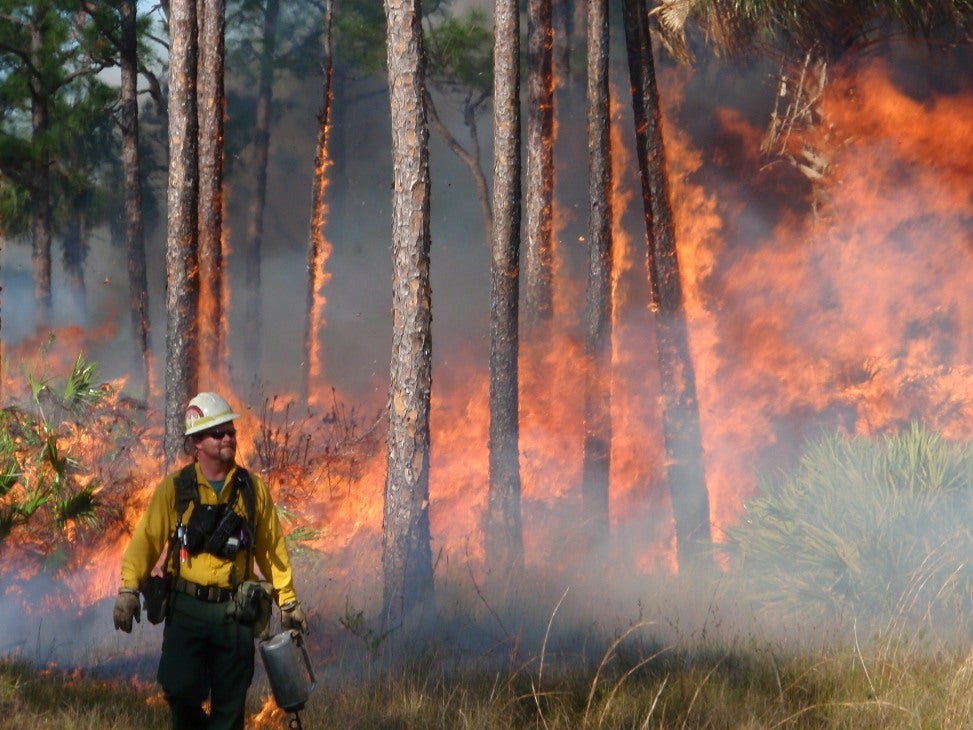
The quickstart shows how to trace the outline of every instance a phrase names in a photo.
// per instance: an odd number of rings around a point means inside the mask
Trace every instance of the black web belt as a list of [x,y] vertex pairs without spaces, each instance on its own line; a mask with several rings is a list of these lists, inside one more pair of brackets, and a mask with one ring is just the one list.
[[177,578],[173,585],[175,591],[186,594],[203,601],[213,603],[221,603],[231,601],[234,591],[230,589],[217,586],[210,586],[197,584],[186,580],[182,578]]

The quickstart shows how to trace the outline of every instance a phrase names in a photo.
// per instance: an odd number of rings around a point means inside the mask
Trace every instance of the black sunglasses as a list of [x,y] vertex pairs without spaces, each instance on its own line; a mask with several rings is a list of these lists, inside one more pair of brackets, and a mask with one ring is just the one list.
[[211,437],[216,440],[222,440],[227,435],[235,438],[236,434],[236,430],[232,428],[227,429],[215,429],[204,432],[204,435]]

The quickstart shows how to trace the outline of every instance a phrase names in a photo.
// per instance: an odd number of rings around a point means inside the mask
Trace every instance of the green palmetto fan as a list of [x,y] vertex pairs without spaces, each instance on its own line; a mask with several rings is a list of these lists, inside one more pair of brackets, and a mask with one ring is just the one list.
[[98,503],[97,494],[97,487],[93,485],[83,487],[61,499],[54,506],[56,524],[62,528],[72,521],[81,525],[90,526],[96,523]]
[[757,608],[796,616],[808,611],[818,616],[851,616],[857,620],[928,619],[970,610],[973,593],[973,571],[968,563],[973,552],[973,452],[968,444],[953,444],[915,423],[909,430],[874,439],[830,434],[810,443],[793,469],[761,478],[757,496],[746,503],[741,523],[727,529],[729,550],[744,590]]
[[[100,483],[96,478],[85,484],[79,484],[78,474],[86,470],[65,447],[64,435],[71,426],[67,418],[74,418],[74,427],[83,426],[93,415],[93,410],[111,391],[95,381],[97,366],[79,355],[66,379],[61,383],[40,379],[27,372],[27,383],[36,414],[13,405],[0,411],[0,548],[16,529],[30,524],[34,532],[44,536],[41,541],[54,546],[60,538],[59,533],[71,524],[86,528],[97,523]],[[45,528],[42,523],[49,524],[53,529]]]
[[[17,460],[17,445],[8,430],[4,429],[0,433],[0,498],[5,497],[22,479],[22,471]],[[4,425],[0,419],[0,426]]]
[[101,385],[95,382],[95,376],[97,372],[97,364],[83,360],[83,356],[79,355],[75,362],[71,373],[64,384],[61,396],[61,400],[64,407],[70,409],[77,409],[93,405],[105,397],[105,390]]

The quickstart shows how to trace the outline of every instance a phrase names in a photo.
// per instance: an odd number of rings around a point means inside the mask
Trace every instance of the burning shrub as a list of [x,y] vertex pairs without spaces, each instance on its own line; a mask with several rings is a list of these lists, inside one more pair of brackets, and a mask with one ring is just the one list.
[[968,562],[973,550],[973,451],[968,444],[954,444],[914,423],[911,430],[875,439],[826,435],[808,445],[794,469],[760,481],[758,497],[746,503],[742,523],[728,529],[729,545],[743,589],[760,609],[776,609],[793,616],[808,613],[826,618],[852,617],[857,621],[901,622],[906,625],[941,618],[948,627],[973,607],[973,573]]
[[261,472],[273,475],[276,481],[286,484],[303,482],[307,485],[324,486],[333,498],[342,487],[360,480],[362,467],[375,453],[381,443],[377,430],[381,420],[381,410],[368,420],[354,407],[348,408],[338,397],[333,387],[330,405],[307,407],[303,415],[297,413],[290,400],[276,396],[265,399],[255,446],[256,457],[255,465]]
[[140,424],[138,404],[122,400],[116,387],[95,381],[97,366],[78,356],[68,377],[62,383],[27,374],[28,387],[20,404],[7,405],[0,412],[0,549],[5,555],[2,572],[16,582],[29,582],[40,567],[53,574],[74,565],[73,556],[79,547],[104,535],[106,525],[121,518],[121,513],[106,496],[103,484],[126,483],[126,474],[132,463],[125,458],[146,431]]
[[[370,415],[341,401],[332,387],[330,403],[317,399],[300,405],[290,396],[264,396],[254,443],[254,457],[250,465],[265,476],[275,493],[275,504],[287,529],[287,544],[299,573],[306,575],[320,575],[325,570],[322,563],[331,546],[349,537],[342,531],[350,527],[339,514],[352,515],[361,496],[360,487],[368,469],[372,468],[384,442],[381,409]],[[325,580],[317,580],[302,590],[302,599],[314,606],[327,593]],[[353,522],[361,516],[351,515]]]
[[[28,372],[33,412],[12,405],[0,412],[0,424],[3,430],[0,439],[0,462],[3,466],[0,518],[0,541],[5,541],[17,527],[24,527],[46,508],[57,529],[63,529],[70,520],[86,525],[93,520],[96,503],[94,485],[73,486],[71,476],[77,471],[78,463],[62,450],[58,432],[58,422],[64,415],[80,412],[85,404],[95,404],[101,395],[90,383],[95,369],[79,357],[64,388],[56,394],[48,384],[37,380]],[[54,411],[50,417],[46,410]]]

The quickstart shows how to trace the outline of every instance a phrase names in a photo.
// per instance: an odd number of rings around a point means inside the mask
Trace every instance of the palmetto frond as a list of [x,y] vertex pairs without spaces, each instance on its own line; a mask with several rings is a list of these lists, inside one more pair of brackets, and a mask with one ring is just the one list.
[[90,485],[82,488],[68,497],[58,500],[55,506],[55,521],[58,526],[63,527],[70,522],[86,525],[90,525],[95,521],[98,506],[97,489]]
[[925,616],[969,601],[973,595],[973,578],[968,559],[973,543],[968,526],[973,516],[973,454],[967,445],[950,443],[916,424],[910,430],[876,439],[827,435],[807,445],[801,460],[792,470],[762,479],[758,496],[746,504],[742,523],[728,529],[729,544],[739,562],[749,594],[759,605],[795,612],[812,609],[822,616],[851,610],[855,616],[886,616],[890,610]]

